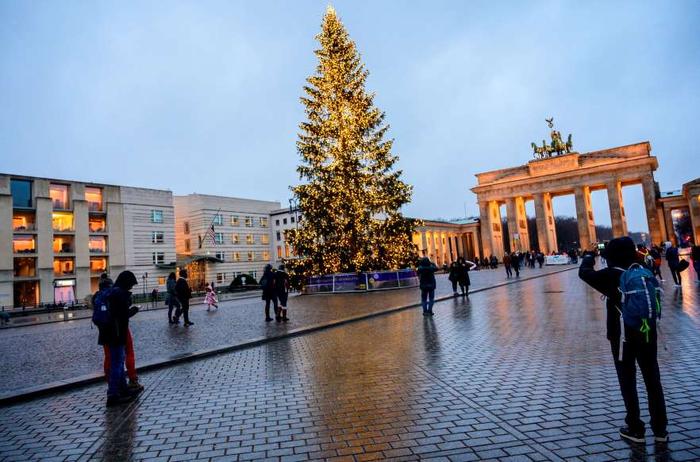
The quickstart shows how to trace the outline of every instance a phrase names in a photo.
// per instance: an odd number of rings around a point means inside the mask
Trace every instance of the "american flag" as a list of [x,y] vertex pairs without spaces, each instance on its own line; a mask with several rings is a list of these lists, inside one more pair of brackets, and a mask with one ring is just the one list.
[[204,243],[207,239],[208,238],[210,238],[213,244],[217,246],[217,243],[215,237],[215,229],[213,224],[212,223],[202,239],[200,235],[199,244],[199,248],[201,249]]

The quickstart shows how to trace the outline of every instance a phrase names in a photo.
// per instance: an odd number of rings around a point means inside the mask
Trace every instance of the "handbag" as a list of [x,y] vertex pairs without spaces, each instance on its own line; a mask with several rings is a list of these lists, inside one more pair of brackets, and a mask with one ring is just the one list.
[[681,259],[677,267],[677,270],[679,273],[684,271],[689,267],[689,263],[687,260],[683,259]]

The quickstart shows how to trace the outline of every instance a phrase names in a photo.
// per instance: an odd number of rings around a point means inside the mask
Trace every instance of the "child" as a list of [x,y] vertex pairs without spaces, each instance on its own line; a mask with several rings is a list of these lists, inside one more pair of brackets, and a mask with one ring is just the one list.
[[218,309],[218,300],[215,293],[211,288],[208,282],[205,289],[206,291],[205,298],[205,302],[207,305],[207,311],[210,311],[212,305],[213,306],[217,309]]

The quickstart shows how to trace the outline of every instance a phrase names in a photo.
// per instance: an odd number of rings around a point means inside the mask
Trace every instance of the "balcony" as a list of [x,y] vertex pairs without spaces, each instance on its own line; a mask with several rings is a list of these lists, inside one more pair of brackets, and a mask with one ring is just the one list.
[[15,211],[13,214],[13,231],[17,232],[30,231],[35,231],[35,216],[34,212],[23,212]]
[[36,242],[34,236],[13,236],[13,252],[18,254],[35,253],[36,251]]
[[57,277],[71,276],[75,274],[75,269],[74,260],[71,258],[55,258],[53,264],[54,276]]

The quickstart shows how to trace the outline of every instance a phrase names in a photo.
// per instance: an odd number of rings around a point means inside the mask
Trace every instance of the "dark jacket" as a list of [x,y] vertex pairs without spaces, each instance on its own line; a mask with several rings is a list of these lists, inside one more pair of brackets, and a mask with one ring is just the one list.
[[678,248],[674,246],[675,247],[671,247],[666,250],[666,259],[670,268],[674,269],[678,266],[679,262],[679,259]]
[[181,276],[177,281],[175,285],[175,293],[178,300],[182,303],[188,303],[192,296],[192,292],[190,287],[186,279]]
[[691,249],[691,259],[692,259],[694,263],[700,263],[700,245],[694,245]]
[[277,294],[281,294],[288,293],[289,289],[289,282],[290,278],[288,273],[283,270],[278,270],[274,273],[275,281],[275,290]]
[[433,290],[436,288],[436,284],[435,273],[438,269],[426,256],[420,260],[416,271],[418,275],[419,279],[419,285],[421,290]]
[[460,272],[460,264],[456,261],[452,263],[451,264],[449,268],[449,274],[448,279],[451,281],[457,281],[459,280]]
[[109,304],[109,310],[111,321],[109,326],[100,329],[98,341],[99,345],[120,346],[124,346],[126,343],[127,334],[129,327],[129,318],[135,314],[139,310],[132,306],[131,290],[138,282],[135,276],[129,271],[124,271],[118,277],[110,291],[107,299]]
[[276,298],[276,293],[275,274],[270,270],[266,270],[263,274],[259,282],[262,289],[262,299],[267,301]]
[[458,280],[460,285],[465,286],[469,286],[470,284],[470,278],[469,276],[470,266],[469,264],[465,262],[466,263],[460,263],[459,279]]

